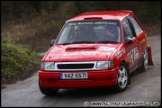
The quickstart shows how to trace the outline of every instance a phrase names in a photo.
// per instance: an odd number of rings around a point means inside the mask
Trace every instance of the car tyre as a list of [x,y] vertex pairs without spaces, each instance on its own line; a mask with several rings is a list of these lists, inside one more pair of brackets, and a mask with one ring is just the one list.
[[148,54],[147,50],[145,50],[142,58],[142,65],[139,69],[141,70],[139,71],[145,72],[148,68]]
[[47,96],[55,95],[58,91],[58,89],[56,88],[48,88],[41,86],[40,81],[39,82],[39,86],[41,93]]
[[126,64],[122,62],[120,65],[118,70],[117,83],[113,88],[115,91],[116,92],[121,92],[125,90],[126,90],[127,87],[130,79],[129,78],[129,74]]

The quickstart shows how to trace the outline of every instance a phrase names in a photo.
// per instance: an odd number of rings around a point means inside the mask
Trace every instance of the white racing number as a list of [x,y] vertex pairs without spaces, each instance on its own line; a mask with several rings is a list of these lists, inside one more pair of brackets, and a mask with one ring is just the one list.
[[133,65],[135,61],[138,57],[138,48],[136,47],[134,48],[130,51],[130,53],[131,65]]

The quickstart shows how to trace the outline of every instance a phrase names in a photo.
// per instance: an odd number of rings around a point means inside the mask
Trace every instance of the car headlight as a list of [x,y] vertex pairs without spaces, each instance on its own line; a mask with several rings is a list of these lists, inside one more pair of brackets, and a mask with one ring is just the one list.
[[41,69],[46,70],[54,70],[55,68],[55,63],[53,62],[42,62],[41,65]]
[[98,61],[96,65],[96,68],[103,69],[113,68],[114,64],[115,63],[111,60],[109,61]]

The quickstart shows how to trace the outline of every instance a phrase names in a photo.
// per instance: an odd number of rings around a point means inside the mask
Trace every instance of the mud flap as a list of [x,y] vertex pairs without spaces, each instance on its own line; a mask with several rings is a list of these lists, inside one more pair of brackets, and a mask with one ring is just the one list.
[[148,64],[149,66],[153,66],[154,65],[152,59],[152,53],[151,48],[152,47],[148,46]]

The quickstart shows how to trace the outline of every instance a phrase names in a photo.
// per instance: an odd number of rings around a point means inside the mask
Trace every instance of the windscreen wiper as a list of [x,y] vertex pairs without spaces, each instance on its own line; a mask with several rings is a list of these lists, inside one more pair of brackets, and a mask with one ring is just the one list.
[[87,41],[74,41],[71,43],[76,44],[77,44],[84,43],[82,44],[87,43],[95,43],[97,42]]
[[104,40],[102,41],[97,41],[97,43],[111,43],[109,42],[118,43],[114,41]]
[[74,41],[70,42],[61,43],[58,45],[64,45],[73,44],[77,44],[84,43],[82,44],[87,43],[95,43],[97,42],[87,41]]
[[74,44],[71,42],[67,42],[63,43],[58,44],[60,45],[63,45]]

